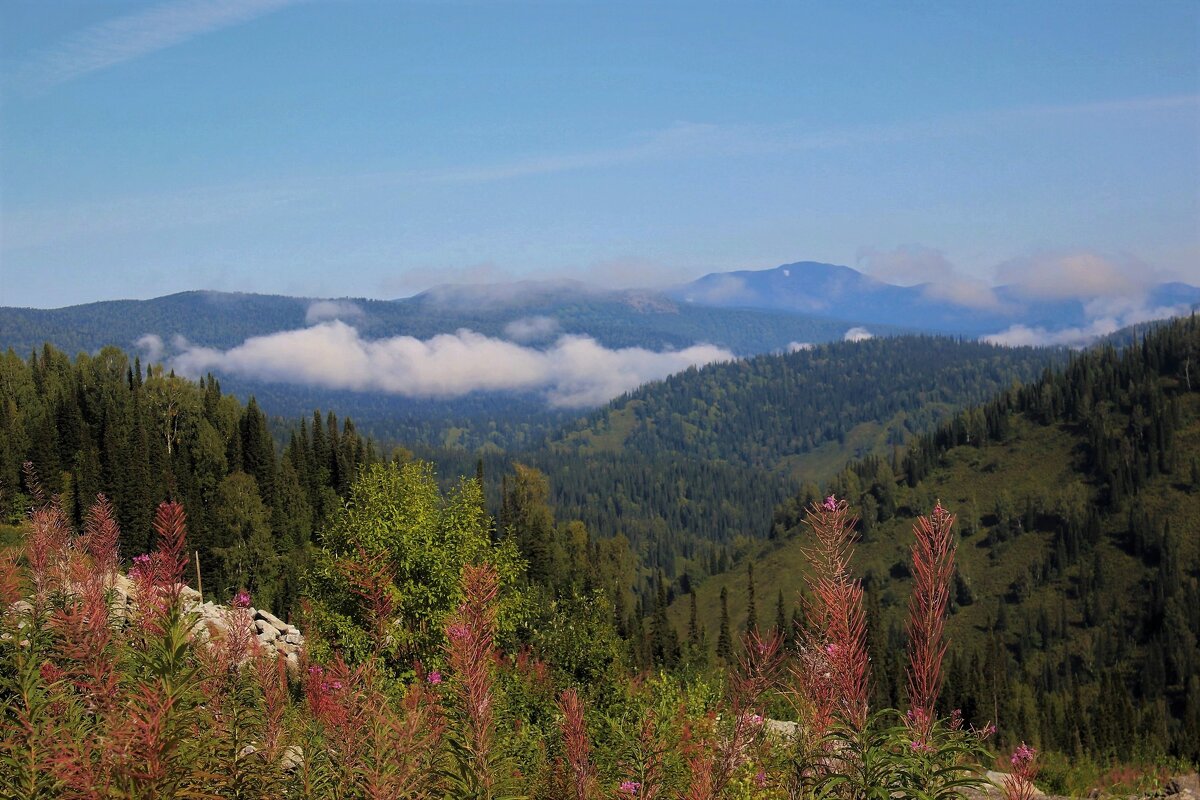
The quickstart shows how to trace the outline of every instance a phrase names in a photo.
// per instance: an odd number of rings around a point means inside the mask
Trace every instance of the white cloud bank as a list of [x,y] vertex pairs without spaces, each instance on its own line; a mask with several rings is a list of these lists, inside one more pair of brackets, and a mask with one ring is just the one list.
[[329,321],[308,328],[249,338],[242,344],[226,351],[190,345],[172,359],[172,367],[181,374],[192,376],[218,371],[262,380],[320,386],[328,388],[383,392],[410,397],[455,397],[475,391],[542,391],[550,404],[560,407],[582,407],[599,405],[642,384],[694,366],[735,358],[729,350],[699,343],[683,350],[657,352],[639,348],[608,349],[587,336],[562,335],[551,347],[541,350],[465,330],[421,340],[407,335],[369,341],[361,337],[356,329],[340,321]]
[[858,326],[850,328],[846,331],[843,337],[843,341],[858,342],[873,338],[873,334],[865,327]]
[[1116,315],[1097,317],[1084,326],[1050,330],[1043,327],[1031,327],[1018,324],[998,333],[984,336],[980,340],[993,344],[1013,347],[1026,346],[1064,346],[1076,348],[1085,347],[1101,337],[1111,334],[1126,327],[1149,321],[1187,314],[1191,311],[1187,305],[1173,307],[1135,308]]
[[364,313],[361,308],[351,301],[329,300],[322,300],[311,303],[306,312],[306,324],[310,325],[316,322],[339,319],[344,320],[362,317]]
[[534,316],[514,320],[505,326],[504,333],[512,341],[524,343],[547,340],[559,332],[559,324],[556,319],[546,316]]
[[1109,255],[1085,251],[1044,251],[1001,264],[996,271],[998,280],[1008,284],[1016,296],[1030,302],[1081,301],[1087,323],[1079,326],[1054,329],[1016,324],[998,333],[982,337],[982,341],[1009,346],[1055,346],[1084,347],[1099,338],[1139,323],[1190,313],[1190,306],[1154,306],[1148,302],[1148,289],[1170,277],[1129,255]]

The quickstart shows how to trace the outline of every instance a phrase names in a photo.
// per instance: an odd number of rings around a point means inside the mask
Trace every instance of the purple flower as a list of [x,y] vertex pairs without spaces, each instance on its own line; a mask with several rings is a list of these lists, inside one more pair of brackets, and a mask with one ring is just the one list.
[[151,556],[148,554],[145,554],[134,557],[131,568],[129,571],[129,577],[134,580],[138,580],[145,577],[151,566]]
[[442,683],[443,678],[439,670],[433,670],[427,675],[427,679],[429,683],[434,685]]
[[631,781],[625,781],[620,784],[619,789],[620,792],[633,796],[637,795],[640,789],[641,784],[639,782]]
[[251,598],[248,592],[243,590],[238,592],[234,597],[231,604],[236,608],[243,609],[249,608],[251,603]]
[[1035,749],[1027,746],[1023,741],[1017,749],[1016,749],[1011,757],[1010,762],[1013,766],[1018,768],[1026,766],[1035,759],[1037,752]]
[[754,778],[755,783],[757,787],[762,788],[766,786],[768,781],[767,775],[764,771],[760,770],[756,774]]
[[826,498],[823,505],[824,511],[833,512],[837,510],[839,505],[835,495],[831,495]]

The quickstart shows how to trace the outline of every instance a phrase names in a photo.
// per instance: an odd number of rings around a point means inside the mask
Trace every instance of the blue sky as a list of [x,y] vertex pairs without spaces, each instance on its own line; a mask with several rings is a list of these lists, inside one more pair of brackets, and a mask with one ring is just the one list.
[[714,271],[812,259],[857,266],[903,283],[946,273],[992,281],[1011,264],[1045,252],[1099,254],[1150,276],[1200,281],[1200,2],[772,4],[720,3],[291,2],[287,0],[176,0],[129,3],[7,1],[0,16],[0,304],[49,307],[202,288],[326,296],[398,297],[438,283],[566,276],[613,285],[663,284]]

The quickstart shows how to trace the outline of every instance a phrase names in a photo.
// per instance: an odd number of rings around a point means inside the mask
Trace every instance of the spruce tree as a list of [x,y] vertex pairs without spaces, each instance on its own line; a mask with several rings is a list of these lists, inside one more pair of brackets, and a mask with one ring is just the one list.
[[688,643],[693,649],[698,647],[700,643],[700,635],[698,623],[697,602],[697,597],[694,588],[689,594],[689,614]]
[[776,616],[775,627],[777,635],[782,638],[786,638],[786,626],[787,624],[785,612],[784,597],[782,589],[780,589],[777,597]]
[[748,579],[747,588],[747,605],[746,624],[745,628],[747,632],[754,632],[758,630],[758,625],[755,595],[755,587],[753,569],[753,563],[748,561],[747,568]]
[[730,630],[728,606],[728,592],[726,587],[722,587],[720,595],[720,602],[721,606],[719,636],[717,646],[717,656],[727,663],[732,659],[733,648]]

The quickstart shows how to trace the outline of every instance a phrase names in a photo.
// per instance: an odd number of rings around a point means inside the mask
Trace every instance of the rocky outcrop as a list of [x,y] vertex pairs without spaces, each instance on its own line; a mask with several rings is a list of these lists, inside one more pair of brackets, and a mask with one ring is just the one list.
[[[301,654],[304,646],[304,638],[299,629],[275,616],[265,609],[248,608],[248,612],[254,624],[258,641],[268,656],[284,655],[289,673],[298,674]],[[198,614],[199,618],[192,628],[192,637],[205,641],[215,632],[223,631],[231,620],[232,609],[225,605],[219,605],[211,601],[201,602],[201,593],[185,585],[179,588],[185,611]],[[135,595],[135,586],[126,576],[118,574],[114,579],[112,612],[114,617],[121,620],[127,619],[131,611]]]

